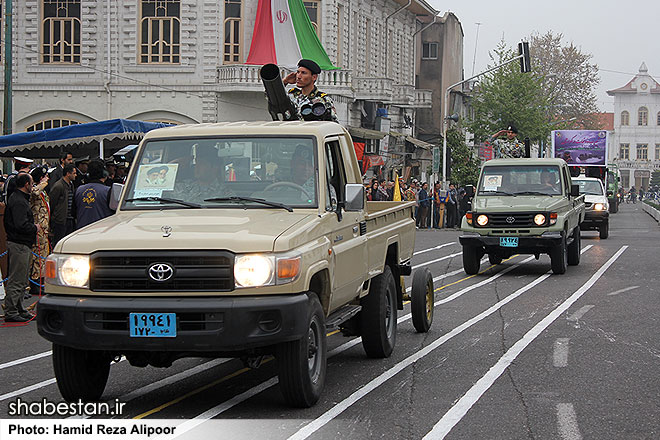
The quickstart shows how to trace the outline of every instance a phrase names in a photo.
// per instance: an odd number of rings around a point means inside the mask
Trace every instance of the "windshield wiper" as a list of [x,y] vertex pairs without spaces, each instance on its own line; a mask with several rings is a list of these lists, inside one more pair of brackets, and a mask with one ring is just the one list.
[[536,195],[547,196],[560,195],[558,194],[550,193],[546,193],[537,191],[525,191],[521,192],[517,192],[513,195]]
[[205,202],[229,202],[227,201],[246,202],[244,201],[258,203],[273,207],[281,208],[285,209],[290,212],[293,212],[293,210],[290,206],[280,203],[257,198],[236,196],[231,197],[215,198],[204,199]]
[[202,208],[202,206],[198,204],[184,201],[179,199],[166,198],[151,196],[149,197],[142,197],[126,199],[125,202],[144,201],[154,201],[166,203],[172,203],[181,205],[186,206],[192,208]]
[[502,191],[493,190],[490,190],[486,191],[482,191],[478,194],[484,195],[482,194],[494,194],[510,196],[515,196],[516,194],[506,192]]

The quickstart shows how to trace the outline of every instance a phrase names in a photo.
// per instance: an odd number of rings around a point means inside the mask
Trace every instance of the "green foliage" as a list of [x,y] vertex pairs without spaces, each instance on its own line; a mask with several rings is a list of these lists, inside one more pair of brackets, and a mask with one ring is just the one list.
[[657,204],[648,200],[644,200],[643,202],[652,207],[658,210],[660,210],[660,205]]
[[[547,139],[552,129],[548,112],[549,102],[543,91],[543,84],[542,79],[532,74],[520,73],[518,62],[513,62],[485,76],[476,89],[472,101],[473,117],[469,119],[467,125],[470,131],[475,134],[475,139],[477,143],[485,141],[493,134],[511,124],[515,125],[518,130],[518,137],[521,141],[528,136],[533,142]],[[493,61],[497,65],[518,55],[502,41],[494,51]]]
[[447,131],[447,145],[448,149],[451,153],[451,162],[450,181],[458,186],[471,185],[476,185],[478,178],[480,167],[480,159],[474,155],[472,150],[465,141],[465,137],[459,130],[452,128]]
[[660,186],[660,170],[654,170],[652,173],[650,183],[651,186],[655,186],[656,185]]

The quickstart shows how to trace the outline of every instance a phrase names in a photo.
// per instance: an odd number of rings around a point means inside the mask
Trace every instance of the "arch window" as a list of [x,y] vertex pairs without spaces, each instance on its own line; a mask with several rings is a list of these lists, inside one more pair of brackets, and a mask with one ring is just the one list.
[[43,17],[41,27],[42,52],[41,59],[43,64],[80,64],[81,48],[81,0],[42,0],[42,7]]
[[139,62],[146,64],[180,64],[180,0],[141,0],[140,7],[140,47]]
[[648,109],[645,107],[640,107],[638,111],[638,125],[641,126],[647,126],[648,124]]
[[629,125],[630,115],[628,111],[622,111],[621,114],[621,126],[627,126]]
[[79,124],[82,122],[77,120],[65,119],[50,119],[46,120],[40,121],[25,128],[27,132],[28,132],[46,129],[64,127],[66,126]]

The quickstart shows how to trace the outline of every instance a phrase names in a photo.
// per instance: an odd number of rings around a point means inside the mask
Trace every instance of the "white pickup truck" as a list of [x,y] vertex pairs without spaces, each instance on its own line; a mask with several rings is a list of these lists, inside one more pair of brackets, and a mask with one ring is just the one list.
[[[326,331],[339,327],[345,334],[361,335],[365,351],[369,357],[389,357],[396,341],[397,309],[402,309],[405,291],[400,277],[408,274],[415,241],[414,203],[367,202],[352,141],[346,129],[333,122],[245,122],[178,126],[150,131],[140,144],[125,186],[112,187],[118,206],[116,214],[73,233],[60,241],[47,261],[46,294],[38,304],[38,331],[53,344],[53,364],[59,389],[66,400],[100,399],[108,379],[110,363],[123,355],[132,365],[165,367],[182,357],[241,357],[249,366],[258,366],[264,356],[275,355],[279,366],[279,381],[285,400],[293,406],[311,407],[321,395],[326,375]],[[412,292],[416,300],[414,327],[425,332],[432,321],[433,285],[429,270],[415,273]]]

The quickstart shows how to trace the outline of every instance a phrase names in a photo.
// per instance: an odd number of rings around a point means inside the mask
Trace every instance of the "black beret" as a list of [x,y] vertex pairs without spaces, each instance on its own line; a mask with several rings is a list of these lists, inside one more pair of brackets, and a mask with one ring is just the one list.
[[311,60],[307,59],[301,59],[298,64],[298,67],[302,67],[306,68],[311,71],[312,74],[320,74],[321,70],[321,69],[317,63]]

